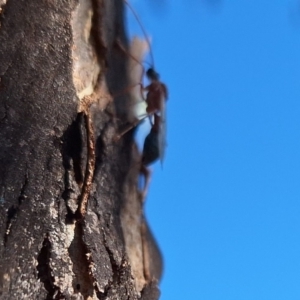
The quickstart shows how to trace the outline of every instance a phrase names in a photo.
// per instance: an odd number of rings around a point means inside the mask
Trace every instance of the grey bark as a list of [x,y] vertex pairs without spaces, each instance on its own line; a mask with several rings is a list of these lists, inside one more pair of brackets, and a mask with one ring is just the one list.
[[[144,217],[141,195],[137,187],[139,172],[140,155],[134,145],[132,131],[116,143],[113,139],[120,125],[126,121],[128,108],[126,94],[113,99],[109,96],[126,87],[126,55],[117,49],[115,41],[120,40],[126,46],[123,22],[123,2],[119,0],[64,0],[1,0],[0,5],[0,216],[0,299],[158,299],[159,291],[157,286],[162,270],[162,258]],[[87,202],[86,212],[78,208],[85,198]]]

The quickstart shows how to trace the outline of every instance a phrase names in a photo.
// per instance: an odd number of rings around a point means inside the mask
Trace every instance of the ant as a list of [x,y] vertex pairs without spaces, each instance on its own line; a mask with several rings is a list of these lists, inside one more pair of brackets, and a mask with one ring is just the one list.
[[[147,192],[150,181],[150,171],[147,166],[159,159],[163,162],[165,149],[165,138],[166,118],[165,103],[168,97],[168,93],[166,85],[160,81],[160,77],[154,68],[154,61],[149,40],[138,16],[129,3],[125,0],[123,0],[127,5],[134,15],[141,27],[146,39],[152,61],[152,66],[145,72],[143,67],[142,78],[144,73],[150,82],[145,88],[142,83],[138,83],[141,87],[141,95],[146,104],[146,113],[137,119],[125,130],[118,135],[117,138],[118,139],[130,130],[142,122],[145,118],[149,117],[151,128],[150,132],[146,137],[144,143],[141,162],[140,173],[144,175],[145,181],[143,192],[143,196],[145,197]],[[129,56],[136,62],[141,65],[141,62],[139,61],[129,53]],[[128,53],[120,44],[119,46],[127,55]],[[146,91],[146,97],[143,95]]]
[[143,90],[147,91],[146,100],[145,99],[147,106],[146,111],[149,116],[153,114],[154,116],[154,122],[153,124],[150,117],[150,122],[154,130],[158,132],[159,156],[162,164],[163,163],[165,144],[165,137],[166,119],[166,115],[165,102],[168,97],[168,93],[166,85],[159,80],[159,75],[153,68],[149,68],[146,73],[147,76],[151,83]]

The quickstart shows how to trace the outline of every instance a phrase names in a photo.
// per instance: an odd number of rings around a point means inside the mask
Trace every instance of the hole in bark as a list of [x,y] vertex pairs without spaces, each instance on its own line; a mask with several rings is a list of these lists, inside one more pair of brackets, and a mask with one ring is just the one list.
[[68,224],[73,224],[76,219],[75,215],[69,207],[67,205],[67,213],[65,217],[65,223]]
[[69,127],[64,134],[62,138],[63,144],[62,154],[63,158],[63,165],[66,170],[71,170],[71,159],[73,162],[73,166],[74,176],[78,185],[82,184],[83,180],[83,176],[81,168],[82,160],[82,154],[83,144],[81,130],[81,125],[83,121],[83,113],[79,113],[76,118]]
[[71,190],[68,188],[66,188],[63,192],[61,197],[63,198],[66,204],[67,215],[66,213],[65,218],[65,223],[68,224],[73,224],[75,219],[75,216],[71,209],[67,204],[67,202],[70,198],[70,196]]

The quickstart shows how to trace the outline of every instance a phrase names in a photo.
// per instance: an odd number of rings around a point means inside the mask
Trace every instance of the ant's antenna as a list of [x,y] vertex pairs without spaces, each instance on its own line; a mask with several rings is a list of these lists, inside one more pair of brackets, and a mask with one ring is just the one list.
[[150,56],[152,61],[153,67],[154,69],[154,59],[151,46],[146,32],[138,15],[131,5],[129,3],[127,0],[123,0],[127,5],[135,17],[140,26],[145,37],[146,41],[148,45]]

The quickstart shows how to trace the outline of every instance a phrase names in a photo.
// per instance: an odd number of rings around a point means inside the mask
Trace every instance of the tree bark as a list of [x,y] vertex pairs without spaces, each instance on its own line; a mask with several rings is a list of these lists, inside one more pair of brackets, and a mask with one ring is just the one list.
[[123,23],[123,0],[118,0],[0,0],[0,209],[0,299],[158,299],[159,291],[157,286],[162,270],[162,258],[143,214],[142,196],[137,187],[140,165],[140,156],[133,140],[133,133],[129,132],[118,142],[113,141],[119,126],[127,121],[129,100],[125,94],[114,98],[110,96],[127,87],[126,55],[115,46],[117,40],[127,46]]

